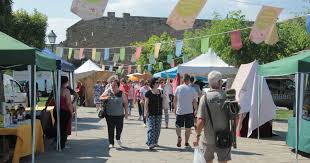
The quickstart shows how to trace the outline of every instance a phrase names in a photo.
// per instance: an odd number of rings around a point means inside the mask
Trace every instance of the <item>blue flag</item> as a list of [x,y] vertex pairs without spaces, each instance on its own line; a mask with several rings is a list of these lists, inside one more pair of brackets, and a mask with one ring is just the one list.
[[148,64],[148,71],[151,72],[152,70],[152,64]]
[[183,41],[184,40],[177,40],[176,43],[176,56],[179,57],[182,55]]
[[104,53],[104,59],[105,61],[109,60],[109,48],[105,48]]
[[306,29],[308,34],[310,35],[310,15],[309,13],[306,17]]
[[109,71],[111,71],[112,73],[113,69],[113,65],[110,65],[109,67]]

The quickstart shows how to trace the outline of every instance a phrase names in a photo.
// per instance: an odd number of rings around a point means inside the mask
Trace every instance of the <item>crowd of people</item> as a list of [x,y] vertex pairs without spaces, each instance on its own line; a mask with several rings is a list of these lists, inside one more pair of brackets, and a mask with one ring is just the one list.
[[[119,146],[122,146],[121,137],[124,125],[124,119],[128,119],[136,105],[139,112],[138,119],[144,127],[147,127],[146,140],[146,145],[152,150],[159,146],[159,141],[162,125],[163,118],[164,116],[165,128],[169,128],[169,114],[174,113],[176,117],[175,127],[176,129],[176,147],[182,147],[182,142],[186,148],[190,148],[190,137],[192,133],[192,128],[195,128],[196,136],[193,143],[194,147],[198,145],[202,146],[205,152],[205,158],[208,163],[214,159],[214,153],[217,153],[220,162],[225,162],[231,159],[231,153],[230,148],[220,148],[216,146],[216,131],[229,128],[228,120],[221,108],[226,98],[225,93],[222,89],[222,78],[221,73],[214,71],[208,75],[210,90],[204,94],[199,85],[195,84],[195,78],[187,74],[183,75],[183,81],[178,74],[175,79],[152,78],[151,80],[141,80],[138,82],[128,81],[124,79],[118,80],[116,77],[104,82],[97,81],[95,85],[93,94],[94,102],[98,111],[102,108],[102,104],[105,103],[105,117],[108,130],[109,148],[115,148],[114,138]],[[61,147],[64,148],[66,144],[67,138],[71,131],[71,126],[68,125],[74,111],[68,87],[68,78],[62,76],[61,81],[62,85],[60,103],[60,113]],[[82,83],[78,83],[76,90],[80,98],[79,102],[82,107],[85,103],[85,87]],[[182,137],[181,128],[185,128],[184,138]],[[205,108],[209,108],[211,113],[207,112]],[[212,116],[213,124],[209,123]]]

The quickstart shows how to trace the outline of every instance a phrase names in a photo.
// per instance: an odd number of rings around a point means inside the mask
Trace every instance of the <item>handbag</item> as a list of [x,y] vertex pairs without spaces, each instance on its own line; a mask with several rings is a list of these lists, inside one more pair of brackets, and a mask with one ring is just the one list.
[[49,132],[53,127],[52,119],[51,114],[50,110],[49,112],[46,108],[42,110],[40,114],[40,119],[43,131],[43,133],[47,136],[49,136]]
[[206,106],[208,113],[211,124],[212,127],[215,133],[215,141],[216,147],[221,148],[231,148],[232,146],[232,137],[230,131],[228,129],[216,131],[215,132],[214,128],[211,112],[207,101],[207,97],[205,95],[206,101]]
[[105,118],[107,115],[106,110],[107,104],[107,100],[106,100],[102,102],[101,108],[98,114],[98,117],[101,119]]

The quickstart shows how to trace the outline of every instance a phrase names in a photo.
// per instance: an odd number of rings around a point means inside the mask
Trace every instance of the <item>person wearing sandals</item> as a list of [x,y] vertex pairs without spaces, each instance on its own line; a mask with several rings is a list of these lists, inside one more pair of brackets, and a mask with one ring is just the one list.
[[185,147],[190,147],[189,143],[188,143],[191,133],[191,128],[194,127],[194,122],[193,107],[196,112],[197,108],[197,98],[198,96],[195,90],[189,85],[190,83],[190,76],[186,73],[183,78],[183,84],[177,87],[175,93],[173,103],[174,101],[174,112],[176,115],[176,133],[178,138],[177,139],[177,147],[181,147],[182,140],[181,133],[181,128],[185,126]]
[[163,110],[162,101],[163,103],[163,95],[159,89],[158,88],[160,84],[160,82],[157,78],[153,78],[152,80],[151,78],[150,84],[151,90],[148,91],[145,95],[145,103],[144,110],[145,108],[144,115],[146,118],[147,116],[148,127],[147,136],[147,140],[146,144],[148,145],[151,150],[158,146],[158,142],[160,134],[162,118]]
[[[124,118],[124,116],[126,120],[128,117],[128,101],[126,95],[119,89],[120,83],[118,80],[114,80],[111,84],[111,89],[106,90],[100,97],[101,100],[107,100],[106,115],[107,113],[106,119],[108,131],[109,143],[110,143],[109,148],[114,148],[114,137],[116,137],[117,142],[120,147],[122,146],[121,138],[122,130],[123,130]],[[115,133],[115,129],[116,131],[116,136]]]

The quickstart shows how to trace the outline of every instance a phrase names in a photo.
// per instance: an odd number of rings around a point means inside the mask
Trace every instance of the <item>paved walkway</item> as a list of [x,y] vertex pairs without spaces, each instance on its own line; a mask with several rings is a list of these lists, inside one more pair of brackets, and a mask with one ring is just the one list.
[[[73,134],[69,139],[71,149],[66,149],[62,152],[56,152],[53,146],[47,144],[51,142],[46,142],[45,153],[37,155],[36,162],[43,163],[105,163],[103,162],[112,163],[191,163],[193,156],[193,150],[182,148],[176,148],[176,138],[174,126],[175,117],[171,114],[170,125],[171,129],[163,129],[162,128],[159,145],[162,145],[154,151],[149,151],[145,144],[146,140],[146,128],[143,128],[141,121],[138,121],[137,112],[126,121],[125,120],[124,130],[122,135],[123,145],[126,147],[122,149],[118,148],[108,150],[107,129],[105,120],[98,120],[95,108],[79,108],[79,120],[78,135]],[[272,140],[262,140],[259,142],[253,139],[238,138],[238,149],[234,149],[231,162],[236,163],[264,163],[268,162],[273,163],[285,163],[294,162],[295,154],[286,146],[284,141],[287,128],[287,123],[274,123],[275,132],[281,136],[272,138]],[[300,156],[299,163],[309,163],[310,159],[306,158]],[[30,162],[31,157],[26,157],[20,162],[25,163]]]

